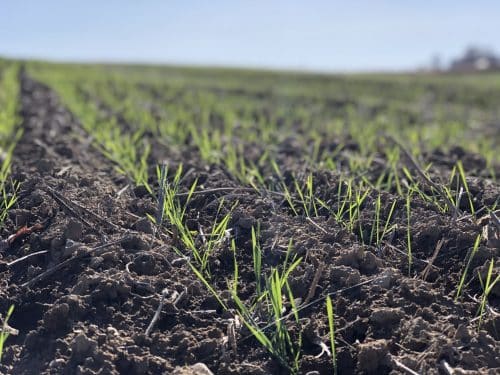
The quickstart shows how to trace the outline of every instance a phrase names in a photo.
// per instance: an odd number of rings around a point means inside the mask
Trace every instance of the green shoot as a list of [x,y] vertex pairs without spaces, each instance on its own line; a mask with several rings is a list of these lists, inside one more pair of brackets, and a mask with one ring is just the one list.
[[[233,282],[233,288],[231,288],[233,300],[237,307],[239,315],[242,321],[251,333],[262,346],[285,367],[295,375],[298,371],[301,343],[301,337],[300,333],[296,343],[294,342],[284,319],[285,314],[284,295],[287,295],[290,304],[292,315],[295,319],[295,323],[299,324],[298,308],[288,283],[289,274],[300,264],[302,258],[295,259],[288,265],[290,254],[291,256],[291,241],[283,264],[281,272],[276,268],[272,268],[269,276],[266,280],[265,287],[258,298],[261,308],[254,310],[250,308],[239,298],[235,285],[237,281]],[[261,319],[268,328],[272,327],[272,332],[260,328],[258,323]],[[256,259],[255,263],[259,263],[258,256],[256,249]],[[237,277],[236,267],[234,277]],[[259,318],[256,314],[263,315]],[[269,326],[269,323],[274,323]]]
[[470,191],[467,183],[465,174],[462,162],[458,160],[457,164],[457,168],[459,172],[460,178],[463,185],[467,194],[469,204],[472,215],[475,215],[475,210]]
[[260,245],[258,238],[260,235],[260,226],[257,226],[257,231],[253,226],[251,231],[252,239],[252,251],[254,270],[255,277],[256,283],[256,292],[257,296],[261,296],[262,292],[261,284],[262,260],[262,253]]
[[329,331],[331,350],[332,361],[334,372],[335,375],[337,374],[336,348],[335,343],[335,337],[334,318],[334,314],[332,301],[330,295],[328,295],[326,300],[327,318],[328,316]]
[[0,183],[1,194],[0,209],[0,228],[7,216],[9,209],[13,207],[17,200],[17,194],[19,187],[19,183],[12,182],[11,187],[9,191],[8,190],[4,183]]
[[455,303],[461,295],[465,281],[468,271],[468,270],[475,255],[479,247],[479,246],[481,239],[481,235],[477,235],[475,242],[469,257],[468,258],[466,265],[462,273],[455,297]]
[[[220,305],[224,310],[227,310],[227,306],[222,300],[222,299],[207,279],[197,268],[191,261],[187,261],[191,269],[198,279],[204,284],[207,289],[216,299]],[[178,253],[181,254],[183,253]]]
[[2,331],[0,333],[0,361],[1,363],[4,345],[9,335],[8,325],[8,321],[10,318],[14,310],[14,305],[11,305],[4,319],[2,327]]
[[410,277],[411,273],[411,270],[413,262],[412,254],[411,239],[411,202],[410,197],[411,199],[411,193],[409,193],[406,198],[406,205],[407,227],[407,246],[408,268],[408,274]]
[[390,222],[397,202],[395,199],[392,204],[389,211],[383,230],[380,236],[378,234],[379,232],[377,231],[377,246],[381,246],[380,245],[382,241],[386,236],[394,227],[394,226],[389,227]]
[[375,242],[376,246],[380,246],[381,243],[385,236],[391,231],[393,227],[389,227],[389,226],[396,203],[396,201],[393,202],[390,208],[389,213],[386,219],[383,229],[381,229],[381,223],[380,212],[382,207],[381,200],[381,195],[379,194],[375,202],[375,221],[372,227],[370,238],[370,243],[374,243],[373,242],[375,236]]
[[492,276],[494,265],[494,259],[491,259],[486,277],[486,281],[484,283],[483,281],[479,272],[478,271],[478,276],[483,292],[479,309],[479,320],[478,329],[480,328],[486,307],[489,295],[495,285],[500,279],[500,275],[497,275],[492,282]]
[[294,201],[289,189],[288,188],[284,181],[280,170],[278,166],[278,165],[274,159],[271,159],[271,166],[272,166],[280,181],[280,183],[284,193],[285,199],[296,217],[297,216],[299,215],[294,203]]

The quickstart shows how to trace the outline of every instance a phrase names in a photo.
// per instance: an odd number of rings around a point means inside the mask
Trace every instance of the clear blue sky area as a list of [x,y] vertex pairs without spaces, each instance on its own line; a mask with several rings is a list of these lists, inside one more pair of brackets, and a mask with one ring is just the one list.
[[50,0],[12,1],[0,0],[0,56],[27,57],[57,60],[167,63],[182,64],[238,66],[337,71],[412,69],[429,63],[432,55],[439,54],[443,63],[462,53],[465,47],[471,44],[480,44],[500,53],[500,1],[388,1],[226,1],[208,0],[204,1],[102,0],[60,1]]

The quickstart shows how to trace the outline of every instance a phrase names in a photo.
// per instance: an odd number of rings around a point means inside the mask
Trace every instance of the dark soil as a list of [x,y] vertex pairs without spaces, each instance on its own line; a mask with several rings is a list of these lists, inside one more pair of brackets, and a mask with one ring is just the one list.
[[[9,337],[0,366],[1,374],[169,374],[177,367],[202,362],[215,374],[288,374],[243,328],[237,335],[237,353],[226,347],[224,339],[234,314],[224,311],[173,249],[175,242],[170,236],[155,236],[146,214],[156,214],[156,203],[140,188],[135,188],[115,170],[115,166],[92,147],[92,140],[50,89],[22,74],[21,110],[24,134],[14,153],[13,178],[22,183],[19,200],[1,232],[3,239],[24,225],[42,224],[42,228],[22,238],[0,253],[0,312],[6,312],[12,303],[16,307],[9,324],[20,333]],[[329,343],[324,295],[334,293],[338,373],[342,374],[361,373],[382,374],[408,373],[405,366],[419,373],[447,373],[446,365],[458,373],[498,373],[500,369],[500,298],[500,288],[495,288],[489,298],[491,311],[485,315],[479,330],[476,317],[482,290],[476,276],[463,299],[454,303],[454,296],[468,252],[488,219],[478,223],[466,219],[455,221],[424,202],[414,201],[412,219],[413,277],[408,277],[408,256],[398,251],[406,241],[404,202],[398,202],[394,216],[402,220],[390,246],[363,246],[358,237],[340,228],[333,219],[321,215],[312,222],[301,216],[293,217],[280,198],[236,189],[239,185],[219,166],[204,167],[194,156],[157,151],[156,156],[184,163],[188,175],[182,183],[186,190],[196,177],[200,184],[198,190],[234,187],[234,192],[223,191],[194,195],[187,214],[195,227],[213,222],[221,197],[227,209],[239,201],[230,223],[239,251],[241,296],[250,295],[254,287],[253,270],[244,264],[251,264],[250,227],[260,223],[265,269],[282,262],[288,242],[293,237],[294,251],[305,259],[292,275],[291,284],[295,297],[305,299],[320,264],[323,268],[313,300],[317,301],[301,311],[304,342],[299,373],[332,374],[331,358],[321,352],[320,342]],[[210,265],[216,289],[228,300],[226,279],[232,278],[233,256],[227,246],[215,253]],[[500,194],[500,187],[485,178],[471,178],[471,188],[478,207],[493,204]],[[314,171],[320,195],[325,201],[337,193],[338,176],[329,171]],[[472,276],[500,252],[499,243],[483,241],[469,271]],[[294,144],[292,139],[280,149],[282,168],[296,168],[286,157],[294,153]],[[437,168],[445,168],[457,157],[451,153],[429,155]],[[145,334],[164,293],[166,303],[149,337]],[[481,160],[465,153],[467,162],[481,170]],[[438,244],[441,249],[429,270],[423,273]],[[386,213],[394,198],[389,195],[382,200]],[[9,263],[39,251],[46,251],[13,264]],[[365,204],[374,204],[375,194]],[[54,273],[43,274],[57,266]]]

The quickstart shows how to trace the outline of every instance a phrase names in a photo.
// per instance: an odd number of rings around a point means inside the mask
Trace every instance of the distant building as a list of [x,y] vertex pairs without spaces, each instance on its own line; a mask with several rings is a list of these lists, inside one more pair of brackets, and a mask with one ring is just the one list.
[[500,58],[498,57],[492,52],[486,49],[475,47],[469,47],[465,52],[463,56],[453,61],[450,66],[450,71],[455,72],[472,72],[485,71],[500,70]]

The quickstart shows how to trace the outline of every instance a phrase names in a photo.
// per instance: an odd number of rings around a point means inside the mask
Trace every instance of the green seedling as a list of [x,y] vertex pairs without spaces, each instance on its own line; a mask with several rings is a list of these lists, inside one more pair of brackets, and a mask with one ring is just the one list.
[[[161,225],[165,220],[173,227],[175,236],[188,252],[189,256],[193,258],[194,264],[197,268],[198,272],[202,274],[205,278],[210,279],[209,259],[213,253],[228,237],[228,226],[232,212],[237,202],[228,213],[219,219],[220,214],[224,204],[223,199],[219,204],[216,218],[212,227],[208,233],[204,233],[200,226],[199,232],[190,230],[185,223],[186,210],[197,185],[197,180],[194,181],[189,190],[185,195],[185,203],[182,204],[180,198],[180,183],[183,169],[181,164],[178,168],[171,182],[168,181],[168,172],[166,166],[157,167],[157,172],[160,189],[159,189],[158,208],[156,218],[150,218],[155,222]],[[203,246],[197,245],[196,236],[200,237]]]
[[[298,310],[288,280],[290,274],[301,262],[302,258],[295,259],[288,265],[292,247],[291,240],[281,271],[276,268],[272,268],[260,295],[257,296],[257,301],[262,308],[256,309],[252,306],[248,306],[239,297],[237,293],[237,266],[235,269],[233,287],[231,288],[233,300],[237,306],[240,319],[259,343],[285,367],[293,374],[297,374],[302,342],[301,334],[294,341],[283,318],[287,313],[283,302],[286,295],[290,304],[291,314],[294,318],[295,324],[299,324]],[[263,275],[256,275],[257,280]],[[260,320],[262,324],[266,329],[261,328]]]
[[374,188],[380,191],[386,191],[391,192],[395,189],[398,195],[401,196],[403,195],[399,172],[397,167],[399,162],[400,156],[400,151],[398,147],[390,148],[386,146],[385,152],[387,161],[387,166],[381,174],[374,183]]
[[205,273],[207,277],[211,276],[209,265],[209,259],[216,249],[223,245],[221,244],[230,237],[228,227],[231,216],[232,210],[236,207],[237,203],[232,207],[230,211],[219,219],[222,208],[224,204],[224,200],[221,200],[213,226],[210,233],[202,237],[203,248],[197,252],[201,255],[200,264],[200,271]]
[[165,219],[172,225],[179,230],[184,226],[183,222],[185,217],[187,206],[197,186],[197,180],[194,181],[186,195],[185,194],[184,204],[181,203],[180,194],[180,181],[182,176],[183,168],[181,163],[178,168],[171,182],[168,181],[168,169],[166,165],[157,166],[157,175],[159,187],[158,209],[157,211],[156,222],[161,225]]
[[[370,189],[365,189],[361,186],[356,186],[351,178],[344,180],[341,176],[337,190],[337,200],[336,209],[333,209],[321,200],[316,198],[316,202],[322,207],[328,210],[336,220],[336,222],[351,232],[353,232],[356,221],[358,219],[361,212],[361,207],[371,191]],[[361,233],[361,239],[363,236]]]
[[257,296],[261,296],[262,294],[261,280],[262,274],[261,275],[262,269],[262,252],[259,240],[258,239],[260,236],[260,226],[257,226],[256,230],[253,226],[251,234],[252,238],[252,253],[254,270],[256,285],[256,290]]
[[381,223],[382,221],[380,217],[381,205],[382,205],[381,200],[381,195],[379,194],[375,202],[375,217],[370,236],[370,243],[374,242],[377,247],[381,245],[382,241],[386,236],[390,232],[391,232],[395,225],[390,226],[390,222],[393,214],[396,203],[394,200],[390,207],[389,212],[384,225],[381,229]]
[[[127,176],[137,185],[145,185],[149,190],[148,183],[148,159],[150,151],[150,144],[145,142],[142,146],[142,153],[139,155],[140,145],[140,140],[142,136],[142,130],[136,131],[133,135],[123,134],[116,124],[113,124],[109,130],[101,133],[101,136],[97,142],[102,146],[101,151],[106,157],[116,163],[118,172]],[[102,128],[106,128],[105,124]]]
[[12,156],[15,146],[21,137],[23,131],[19,128],[18,107],[19,85],[17,77],[19,70],[18,64],[12,63],[7,66],[2,72],[0,79],[0,228],[7,216],[9,208],[12,208],[17,200],[17,194],[19,187],[18,183],[10,181],[9,177],[11,170]]
[[335,335],[334,314],[332,301],[330,296],[328,295],[326,299],[326,306],[328,321],[330,341],[332,361],[334,372],[335,375],[337,374],[336,348],[335,341]]
[[478,235],[475,240],[474,245],[467,260],[466,266],[465,267],[462,273],[455,297],[455,303],[461,295],[462,293],[466,277],[472,261],[479,248],[480,243],[481,239],[481,235]]
[[407,247],[408,269],[408,274],[410,277],[413,263],[412,251],[411,242],[411,193],[409,193],[406,198],[406,205],[407,227]]
[[[196,265],[195,265],[190,261],[188,261],[188,264],[191,269],[195,275],[203,284],[207,289],[214,297],[222,308],[226,311],[228,309],[227,305],[223,302],[223,300],[220,295],[216,291],[212,285],[202,272],[199,271]],[[177,252],[181,255],[183,253]]]
[[[350,203],[349,210],[349,221],[348,228],[350,231],[354,231],[354,226],[355,222],[361,215],[361,207],[363,203],[368,196],[370,190],[366,190],[363,194],[358,190],[355,195],[355,201]],[[358,222],[359,228],[358,228],[362,242],[364,242],[362,226],[361,222]]]
[[[338,223],[343,223],[345,214],[351,202],[353,194],[352,183],[352,179],[347,179],[345,182],[340,179],[337,192],[337,202],[338,206],[337,210],[334,214],[335,218]],[[344,184],[346,188],[346,191],[344,195],[342,195],[342,189]]]
[[307,175],[307,177],[304,186],[301,186],[295,176],[293,177],[294,181],[294,187],[299,199],[298,199],[306,216],[305,217],[318,216],[317,208],[316,203],[317,201],[314,196],[313,181],[313,177],[311,173]]
[[285,199],[295,216],[299,216],[298,209],[295,204],[294,200],[290,191],[284,181],[279,167],[278,166],[277,162],[273,159],[271,159],[271,165],[274,171],[278,177],[279,179],[280,184],[284,194]]
[[0,209],[0,228],[7,216],[9,209],[13,207],[17,200],[17,193],[19,189],[19,184],[12,181],[10,189],[6,188],[5,183],[0,183],[1,194]]
[[479,317],[478,330],[480,328],[485,311],[488,300],[489,295],[493,289],[495,285],[500,279],[500,275],[496,275],[493,281],[492,277],[494,266],[494,259],[491,259],[488,269],[486,277],[486,281],[483,281],[480,273],[478,271],[478,278],[480,282],[483,292],[479,309],[478,313]]
[[464,173],[463,165],[461,161],[458,161],[456,166],[458,170],[461,182],[466,191],[469,204],[472,215],[475,215],[475,208],[473,203],[472,196],[470,192],[468,184],[466,180],[465,171]]
[[2,331],[0,333],[0,363],[2,359],[3,350],[5,343],[10,334],[8,323],[8,321],[13,313],[14,309],[14,305],[11,305],[4,319],[2,327]]

